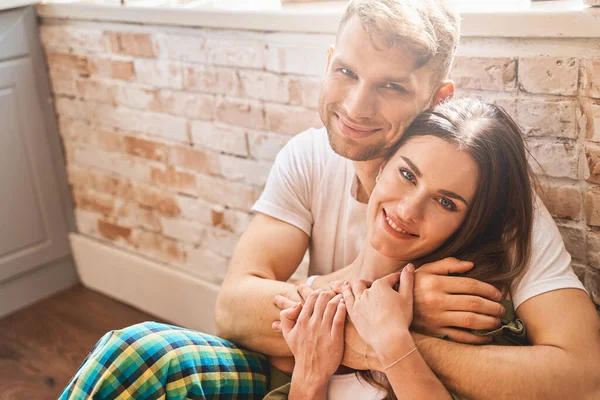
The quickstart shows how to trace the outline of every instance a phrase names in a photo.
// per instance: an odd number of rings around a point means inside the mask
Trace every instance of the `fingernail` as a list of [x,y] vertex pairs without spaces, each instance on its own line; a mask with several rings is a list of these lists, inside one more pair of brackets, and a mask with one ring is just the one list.
[[406,267],[407,271],[411,273],[414,272],[415,269],[413,264],[411,263],[409,263]]
[[344,282],[343,285],[343,286],[347,286],[350,284],[348,282]]
[[339,285],[340,283],[340,281],[338,280],[333,280],[335,281],[331,281],[330,284],[331,285]]

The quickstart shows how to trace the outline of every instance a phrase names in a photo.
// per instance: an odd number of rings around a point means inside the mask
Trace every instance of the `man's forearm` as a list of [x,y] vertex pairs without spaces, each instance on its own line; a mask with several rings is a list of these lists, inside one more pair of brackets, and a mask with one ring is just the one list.
[[[590,381],[590,376],[581,372],[593,369],[593,365],[586,366],[572,360],[582,360],[577,356],[573,357],[569,352],[558,347],[542,345],[530,346],[476,346],[460,344],[415,334],[415,340],[421,354],[430,367],[449,390],[466,398],[479,399],[520,398],[535,399],[568,398],[585,398],[591,392],[598,389],[598,384]],[[585,344],[581,344],[581,351],[585,353]]]
[[273,300],[276,295],[282,295],[294,301],[302,301],[294,284],[252,276],[237,280],[235,287],[231,284],[227,290],[222,289],[217,300],[216,309],[216,321],[217,335],[254,351],[269,355],[280,356],[288,356],[292,355],[281,334],[273,330],[272,322],[279,319],[279,309],[273,304]]

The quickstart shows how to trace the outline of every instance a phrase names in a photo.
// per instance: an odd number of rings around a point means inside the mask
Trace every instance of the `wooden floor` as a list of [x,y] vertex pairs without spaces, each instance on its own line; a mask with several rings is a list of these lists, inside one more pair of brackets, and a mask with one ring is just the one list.
[[148,320],[160,321],[159,319],[79,285],[11,315],[0,320],[0,400],[55,400],[81,363],[92,347],[105,332]]

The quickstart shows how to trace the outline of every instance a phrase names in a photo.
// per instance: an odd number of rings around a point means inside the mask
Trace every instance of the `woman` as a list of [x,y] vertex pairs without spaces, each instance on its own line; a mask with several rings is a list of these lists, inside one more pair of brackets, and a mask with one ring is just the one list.
[[[337,274],[339,279],[363,278],[352,284],[335,285],[340,293],[334,297],[326,292],[314,292],[303,305],[282,311],[280,328],[295,358],[295,365],[289,389],[290,398],[407,398],[451,398],[449,394],[421,357],[409,332],[412,316],[414,266],[452,256],[476,263],[469,275],[492,284],[508,296],[511,285],[522,275],[530,254],[533,207],[532,175],[528,165],[524,143],[518,126],[501,108],[475,100],[463,99],[446,102],[418,116],[397,144],[390,150],[368,204],[367,222],[368,232],[364,247],[356,261]],[[359,334],[374,351],[382,368],[375,372],[362,372],[363,384],[354,375],[334,376],[343,355],[343,326],[346,310]],[[374,282],[369,289],[367,284],[374,276],[386,276]]]

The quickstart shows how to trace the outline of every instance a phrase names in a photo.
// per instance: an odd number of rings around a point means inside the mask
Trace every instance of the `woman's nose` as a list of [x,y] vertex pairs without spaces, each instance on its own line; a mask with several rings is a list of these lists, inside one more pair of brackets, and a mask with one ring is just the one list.
[[397,215],[403,220],[409,223],[418,221],[422,219],[423,211],[423,201],[417,194],[412,196],[407,196],[402,200],[397,202]]

